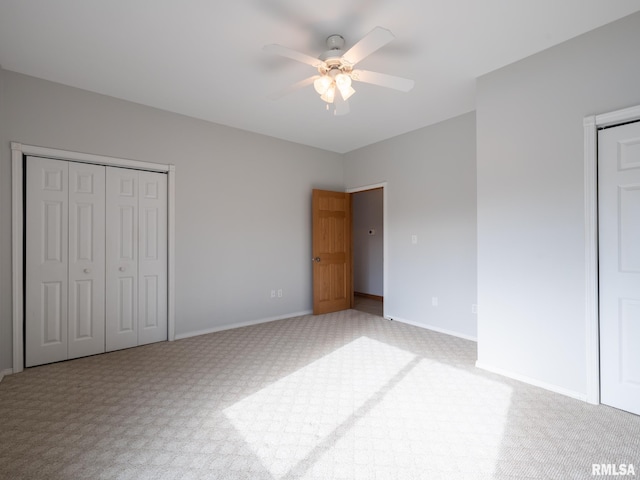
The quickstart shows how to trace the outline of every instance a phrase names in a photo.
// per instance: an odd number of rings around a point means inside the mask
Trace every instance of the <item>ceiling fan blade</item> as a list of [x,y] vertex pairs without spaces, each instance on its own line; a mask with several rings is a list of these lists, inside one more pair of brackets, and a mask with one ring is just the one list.
[[263,51],[270,53],[275,54],[295,60],[309,65],[316,68],[317,68],[325,63],[322,60],[286,47],[276,44],[272,44],[263,46]]
[[414,80],[365,70],[354,70],[351,75],[352,79],[360,82],[372,84],[397,90],[404,92],[408,92],[413,88],[415,84]]
[[318,74],[313,76],[309,77],[298,82],[284,89],[269,95],[270,100],[277,100],[300,89],[312,84],[319,76]]
[[392,32],[384,28],[378,26],[366,35],[343,55],[343,59],[352,65],[354,65],[385,45],[392,41],[395,37]]
[[337,90],[334,100],[334,115],[339,116],[349,114],[350,110],[349,104],[347,100],[344,100],[342,94]]

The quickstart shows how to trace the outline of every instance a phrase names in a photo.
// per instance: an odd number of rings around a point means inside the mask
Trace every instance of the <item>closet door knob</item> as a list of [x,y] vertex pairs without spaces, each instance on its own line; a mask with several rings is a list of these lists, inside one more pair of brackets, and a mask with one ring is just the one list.
[[91,273],[91,269],[90,268],[86,268],[82,271],[84,271],[84,273],[89,274],[87,273]]
[[119,271],[122,272],[126,271],[126,267],[122,266],[120,268],[119,266]]

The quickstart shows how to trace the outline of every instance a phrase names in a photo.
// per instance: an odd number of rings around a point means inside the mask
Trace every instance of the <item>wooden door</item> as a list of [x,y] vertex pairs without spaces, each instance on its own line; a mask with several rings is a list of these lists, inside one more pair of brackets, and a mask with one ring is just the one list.
[[69,266],[68,275],[69,281],[68,326],[68,358],[75,358],[104,352],[105,348],[105,217],[105,166],[69,162]]
[[317,190],[313,190],[312,198],[313,288],[313,311],[315,315],[333,312],[351,308],[353,303],[352,278],[351,212],[351,197],[348,193]]
[[601,402],[608,405],[640,415],[640,122],[600,130],[598,139],[599,243],[600,323],[600,352]]
[[106,167],[106,220],[107,230],[106,253],[106,352],[131,347],[138,345],[138,186],[138,171],[115,167]]
[[167,175],[160,173],[140,171],[139,176],[139,241],[138,254],[139,258],[138,285],[139,298],[138,303],[138,345],[167,340],[167,179]]
[[26,194],[25,279],[25,365],[28,367],[67,359],[68,335],[67,325],[68,307],[68,162],[44,158],[28,157],[27,162]]

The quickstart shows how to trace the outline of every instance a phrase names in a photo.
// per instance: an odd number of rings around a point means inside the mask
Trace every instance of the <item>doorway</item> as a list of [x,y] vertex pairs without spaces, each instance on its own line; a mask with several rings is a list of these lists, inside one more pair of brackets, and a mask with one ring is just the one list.
[[384,231],[383,204],[383,188],[378,188],[352,193],[352,224],[354,309],[382,316],[383,310],[383,235]]
[[384,302],[387,290],[387,248],[388,244],[386,223],[387,219],[387,207],[386,182],[382,183],[347,189],[352,198],[353,274],[354,300],[354,309],[384,317],[385,306]]

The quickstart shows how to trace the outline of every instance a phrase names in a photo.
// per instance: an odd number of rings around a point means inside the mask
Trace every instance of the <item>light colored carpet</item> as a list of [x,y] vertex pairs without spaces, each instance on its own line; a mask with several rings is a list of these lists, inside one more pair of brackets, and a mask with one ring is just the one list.
[[532,478],[591,479],[592,463],[634,464],[640,470],[640,418],[605,406],[594,406],[476,369],[476,345],[472,342],[394,322],[353,310],[319,317],[307,316],[39,367],[6,377],[0,384],[0,478],[7,479],[385,479],[517,479]]

